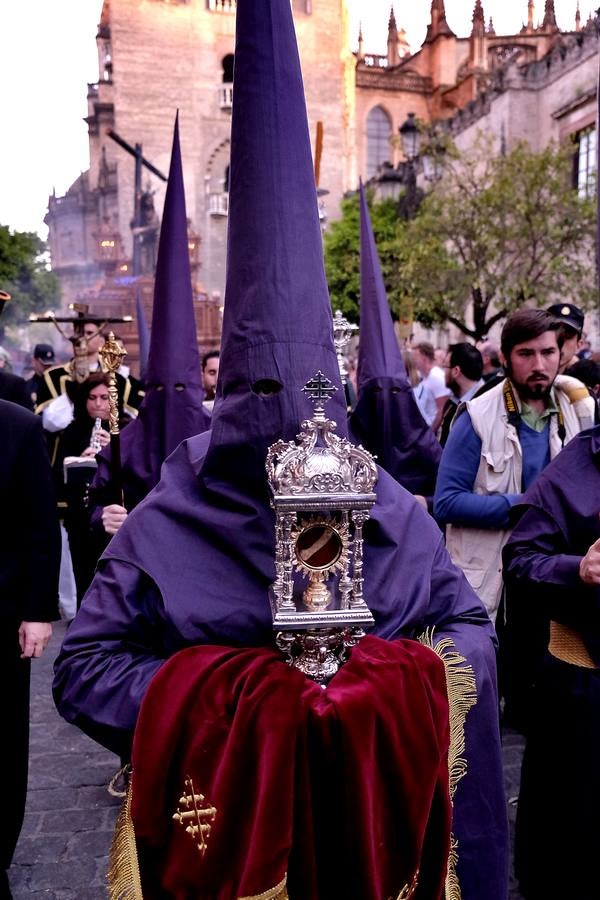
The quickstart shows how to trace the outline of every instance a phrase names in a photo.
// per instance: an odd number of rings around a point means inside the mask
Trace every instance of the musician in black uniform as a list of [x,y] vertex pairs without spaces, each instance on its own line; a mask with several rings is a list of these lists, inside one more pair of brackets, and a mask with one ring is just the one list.
[[[53,405],[54,401],[68,394],[68,387],[73,381],[81,383],[86,379],[89,373],[99,371],[100,367],[98,352],[104,342],[105,335],[102,330],[104,320],[98,317],[90,317],[86,316],[71,320],[78,326],[75,335],[71,338],[74,348],[74,358],[66,364],[52,367],[45,372],[37,397],[35,412],[43,414],[44,428],[53,432],[62,430],[72,420],[72,411],[68,402],[63,408]],[[124,414],[131,418],[135,418],[143,396],[141,383],[124,368],[122,372],[117,374],[117,387]]]

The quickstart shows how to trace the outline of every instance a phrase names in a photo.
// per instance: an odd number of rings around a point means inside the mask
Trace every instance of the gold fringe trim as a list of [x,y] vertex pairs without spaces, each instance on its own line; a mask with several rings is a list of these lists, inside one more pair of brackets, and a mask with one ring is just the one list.
[[458,858],[458,853],[457,851],[458,843],[451,833],[451,840],[447,874],[445,884],[445,900],[461,900],[461,890],[456,869]]
[[[434,644],[434,628],[425,631],[418,639],[424,646],[428,647],[440,657],[445,664],[450,720],[449,769],[449,793],[452,801],[458,784],[467,771],[467,761],[465,757],[465,736],[464,729],[466,717],[469,711],[477,703],[476,682],[473,668],[457,650],[451,638],[444,638]],[[445,890],[445,900],[461,900],[461,891],[456,869],[458,857],[458,842],[451,834],[451,847],[449,856]]]
[[397,900],[409,900],[413,896],[416,889],[418,885],[418,878],[419,870],[417,870],[411,882],[406,884],[396,899]]
[[[107,789],[109,794],[114,797],[125,798],[127,795],[127,789],[132,771],[131,766],[128,762],[114,774],[109,783]],[[122,788],[118,786],[122,784]]]
[[142,889],[133,823],[131,817],[132,784],[130,778],[126,793],[119,812],[114,831],[109,856],[109,868],[107,876],[109,900],[143,900]]
[[287,889],[287,873],[281,882],[274,887],[262,893],[247,897],[239,898],[239,900],[289,900]]

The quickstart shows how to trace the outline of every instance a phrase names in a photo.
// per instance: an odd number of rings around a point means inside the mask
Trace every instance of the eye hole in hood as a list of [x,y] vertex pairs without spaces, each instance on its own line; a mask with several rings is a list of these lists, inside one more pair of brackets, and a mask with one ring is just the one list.
[[264,397],[278,394],[282,389],[283,385],[275,379],[263,378],[265,379],[260,379],[253,383],[252,390],[256,395]]

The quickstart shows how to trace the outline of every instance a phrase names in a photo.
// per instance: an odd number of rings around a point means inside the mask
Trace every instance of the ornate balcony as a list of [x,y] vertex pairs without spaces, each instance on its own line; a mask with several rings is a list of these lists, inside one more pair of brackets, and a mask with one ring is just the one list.
[[231,14],[235,14],[236,10],[236,0],[206,0],[206,8],[211,11]]
[[223,192],[221,193],[212,193],[208,195],[208,209],[209,215],[216,217],[226,217],[228,214],[228,193]]
[[219,102],[220,110],[232,110],[233,92],[233,83],[224,83],[218,86]]

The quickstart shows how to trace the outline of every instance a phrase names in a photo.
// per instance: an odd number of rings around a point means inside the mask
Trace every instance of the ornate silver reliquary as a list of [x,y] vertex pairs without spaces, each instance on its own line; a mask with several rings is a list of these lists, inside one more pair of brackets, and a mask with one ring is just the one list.
[[337,388],[319,371],[302,389],[314,404],[313,418],[304,421],[295,442],[278,441],[268,449],[266,467],[276,518],[276,579],[271,588],[271,602],[276,642],[291,663],[322,684],[326,684],[339,667],[350,649],[364,634],[364,628],[375,623],[363,596],[363,527],[376,498],[374,491],[378,471],[370,453],[336,434],[336,423],[325,416],[325,403]]

